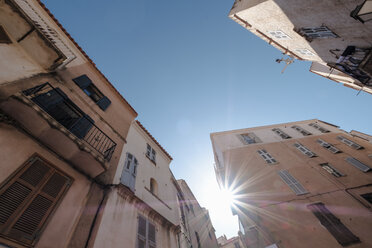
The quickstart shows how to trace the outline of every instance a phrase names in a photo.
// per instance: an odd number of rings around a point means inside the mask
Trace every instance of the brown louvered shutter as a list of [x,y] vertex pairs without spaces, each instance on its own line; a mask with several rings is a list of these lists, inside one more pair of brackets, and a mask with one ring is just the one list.
[[70,179],[54,168],[46,163],[38,157],[34,157],[6,184],[0,190],[0,233],[5,236],[26,244],[33,244],[37,236],[53,208],[63,193],[70,183]]
[[357,243],[360,243],[360,239],[351,232],[342,222],[327,209],[323,203],[317,203],[306,206],[313,212],[313,213],[318,219],[323,226],[327,229],[338,242],[340,244],[343,246],[346,246]]

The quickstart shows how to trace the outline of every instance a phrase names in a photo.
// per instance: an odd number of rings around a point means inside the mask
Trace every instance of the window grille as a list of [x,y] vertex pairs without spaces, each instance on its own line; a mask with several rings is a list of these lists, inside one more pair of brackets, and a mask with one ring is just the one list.
[[312,133],[309,132],[303,128],[299,126],[295,125],[290,128],[292,128],[299,132],[300,133],[304,136],[308,136],[312,134]]
[[244,144],[248,144],[261,143],[262,141],[253,133],[244,133],[246,134],[241,134],[239,135],[240,139]]
[[337,170],[332,166],[328,163],[324,163],[319,165],[321,166],[321,167],[329,173],[336,177],[339,177],[346,176]]
[[282,180],[294,191],[296,195],[301,195],[309,193],[287,170],[279,170],[278,173]]
[[338,36],[325,26],[320,26],[322,27],[316,27],[302,28],[298,30],[299,34],[306,37],[308,39],[313,40],[311,39],[322,38],[337,38]]
[[317,143],[318,143],[323,147],[331,152],[337,154],[335,153],[340,153],[341,151],[339,149],[332,145],[328,143],[321,139],[317,139]]
[[339,135],[341,136],[337,136],[337,140],[338,139],[343,143],[357,150],[362,149],[363,149],[363,146],[360,145],[348,139],[343,136]]
[[265,163],[272,164],[277,163],[277,162],[266,150],[262,149],[257,151],[260,156],[267,162]]
[[328,129],[324,128],[321,126],[315,123],[312,123],[308,124],[308,125],[318,130],[323,133],[327,133],[330,132]]
[[288,139],[292,137],[290,136],[280,129],[279,128],[275,128],[273,129],[272,130],[272,131],[279,135],[282,139]]
[[310,56],[314,56],[314,53],[313,53],[307,49],[295,49],[295,52],[297,52],[301,54],[301,55]]
[[290,39],[291,39],[290,36],[289,36],[282,31],[281,30],[278,30],[274,31],[269,31],[268,33],[273,37],[277,39],[285,40]]
[[300,152],[307,156],[311,158],[314,157],[318,156],[317,155],[301,144],[297,142],[294,145]]

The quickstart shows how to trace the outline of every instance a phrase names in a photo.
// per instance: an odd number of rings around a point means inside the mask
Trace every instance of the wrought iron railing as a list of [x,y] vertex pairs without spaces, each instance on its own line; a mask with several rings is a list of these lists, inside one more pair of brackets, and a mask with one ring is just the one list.
[[23,94],[34,102],[57,121],[77,137],[84,141],[92,148],[103,156],[108,161],[110,160],[117,144],[93,123],[95,122],[87,115],[67,97],[63,91],[58,88],[54,88],[50,83],[45,83],[38,86],[23,91]]

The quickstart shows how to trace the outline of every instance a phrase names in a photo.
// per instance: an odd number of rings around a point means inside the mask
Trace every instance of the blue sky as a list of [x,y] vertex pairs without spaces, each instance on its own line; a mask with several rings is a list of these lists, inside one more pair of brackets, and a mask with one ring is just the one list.
[[222,216],[216,208],[220,203],[218,199],[210,199],[218,192],[213,169],[213,155],[209,134],[212,132],[316,118],[338,125],[346,131],[354,129],[372,135],[372,119],[371,115],[372,95],[353,90],[309,72],[310,63],[297,61],[286,69],[284,74],[280,73],[284,65],[275,63],[275,59],[282,57],[281,53],[228,18],[228,14],[234,0],[194,0],[182,1],[160,0],[156,1],[148,0],[125,1],[119,0],[102,1],[94,0],[62,1],[42,0],[72,36],[94,61],[98,67],[138,112],[140,121],[174,158],[171,167],[176,177],[185,179],[202,205],[208,208],[218,236],[224,233],[228,236],[236,235],[239,226],[226,207],[226,214]]

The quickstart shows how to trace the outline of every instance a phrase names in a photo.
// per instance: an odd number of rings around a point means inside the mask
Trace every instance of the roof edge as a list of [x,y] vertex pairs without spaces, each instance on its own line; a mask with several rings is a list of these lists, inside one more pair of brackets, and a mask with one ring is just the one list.
[[109,85],[120,97],[124,102],[125,104],[129,106],[130,110],[134,113],[137,118],[138,114],[135,110],[129,103],[113,85],[106,77],[97,67],[95,63],[92,60],[78,44],[66,30],[62,25],[50,11],[41,0],[36,0],[39,4],[47,13],[62,31],[78,49],[82,54],[90,63],[97,72],[106,80]]

